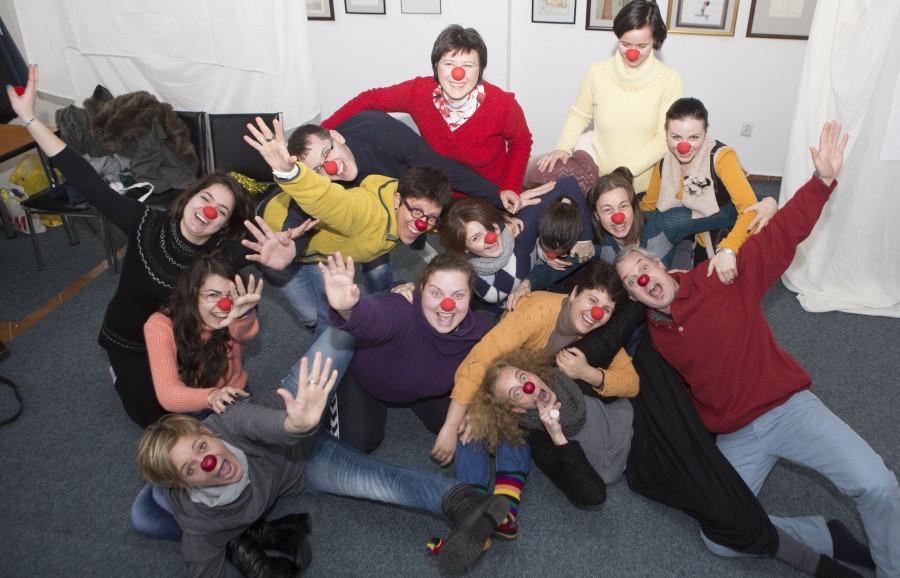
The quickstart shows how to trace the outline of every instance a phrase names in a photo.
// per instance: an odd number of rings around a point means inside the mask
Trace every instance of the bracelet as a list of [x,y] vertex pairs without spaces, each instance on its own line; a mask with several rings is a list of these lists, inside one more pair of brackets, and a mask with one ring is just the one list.
[[28,120],[23,123],[24,128],[28,128],[36,119],[37,118],[33,116]]
[[724,247],[720,247],[715,250],[715,254],[724,253],[725,253],[734,257],[736,257],[736,252],[733,250],[729,248]]

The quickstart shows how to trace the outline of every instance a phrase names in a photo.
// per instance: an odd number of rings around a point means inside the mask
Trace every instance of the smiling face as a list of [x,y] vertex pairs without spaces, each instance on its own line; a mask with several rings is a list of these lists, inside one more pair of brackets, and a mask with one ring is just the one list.
[[[309,135],[308,140],[308,152],[299,160],[305,165],[317,173],[328,177],[333,181],[353,181],[358,175],[358,168],[353,153],[346,144],[344,138],[336,131],[330,131],[331,138],[327,139],[316,135]],[[336,165],[336,173],[330,174],[326,171],[324,166],[327,161],[333,161]]]
[[[631,201],[628,192],[622,186],[605,192],[598,197],[594,211],[594,215],[600,222],[602,228],[620,242],[627,237],[634,223],[634,214]],[[616,223],[612,217],[620,212],[625,219],[620,223]],[[617,221],[622,217],[616,217]]]
[[[631,298],[653,309],[669,314],[671,304],[678,289],[678,285],[674,278],[667,273],[660,261],[652,259],[638,252],[632,252],[616,264],[616,270]],[[643,275],[648,275],[648,283],[642,287],[637,280]]]
[[[648,24],[642,28],[630,30],[621,35],[618,41],[618,51],[626,67],[631,68],[638,68],[646,61],[653,49],[653,43],[654,43],[651,26]],[[626,55],[627,51],[632,49],[638,51],[639,55],[637,59],[633,61],[628,59]]]
[[[235,199],[230,189],[222,184],[216,183],[197,192],[185,205],[180,222],[180,229],[185,238],[193,244],[201,245],[213,235],[224,228],[227,224],[233,210]],[[204,213],[204,207],[212,207],[216,212],[215,218],[209,218]]]
[[[421,289],[421,305],[426,320],[437,331],[444,334],[452,332],[462,323],[469,311],[470,297],[469,279],[467,274],[461,271],[449,270],[440,270],[431,274]],[[454,306],[449,312],[441,306],[445,299],[450,299]]]
[[[202,435],[194,437],[183,436],[178,439],[169,451],[169,457],[179,474],[180,479],[190,487],[207,487],[227,485],[239,481],[243,473],[243,467],[232,452],[225,446],[219,438],[211,435]],[[209,472],[203,470],[200,465],[204,457],[211,455],[216,458],[216,466]]]
[[[479,55],[474,51],[467,52],[447,52],[438,61],[436,67],[437,77],[445,97],[448,102],[455,104],[462,102],[478,85],[480,70]],[[460,80],[453,77],[453,70],[458,67],[466,73]]]
[[[418,236],[424,233],[435,225],[439,219],[443,208],[433,201],[423,198],[412,198],[402,199],[399,192],[395,192],[395,209],[397,221],[397,233],[400,240],[403,244],[408,245],[415,241]],[[416,226],[416,220],[425,220],[428,227],[424,230],[419,230]],[[414,216],[414,212],[418,213],[422,216]]]
[[[703,120],[696,118],[686,118],[682,119],[671,119],[666,122],[667,140],[667,145],[669,150],[682,165],[687,164],[693,159],[697,151],[702,145],[706,136],[706,130]],[[681,153],[678,149],[679,143],[687,143],[691,146],[687,152]]]
[[496,239],[494,243],[490,244],[485,243],[485,236],[488,232],[482,224],[474,221],[471,221],[465,224],[465,246],[466,252],[470,252],[480,257],[488,257],[492,258],[499,257],[503,252],[503,243],[499,225],[494,224],[493,231],[496,235]]
[[216,274],[210,274],[203,282],[198,293],[198,305],[200,317],[204,324],[214,330],[221,328],[222,321],[228,317],[228,312],[221,309],[219,301],[226,296],[233,301],[236,297],[236,288],[234,282]]
[[[569,298],[570,303],[569,314],[573,326],[579,334],[584,335],[593,330],[607,324],[615,308],[615,302],[609,296],[605,290],[598,288],[586,289],[578,293],[579,288],[575,287]],[[600,307],[604,313],[601,319],[595,320],[592,315],[593,307]]]
[[[557,397],[541,378],[535,374],[513,367],[508,367],[502,370],[494,386],[494,395],[499,399],[505,400],[513,413],[523,413],[529,409],[536,409],[538,400],[551,405],[556,403]],[[527,381],[534,384],[535,388],[531,394],[524,392],[524,385]]]

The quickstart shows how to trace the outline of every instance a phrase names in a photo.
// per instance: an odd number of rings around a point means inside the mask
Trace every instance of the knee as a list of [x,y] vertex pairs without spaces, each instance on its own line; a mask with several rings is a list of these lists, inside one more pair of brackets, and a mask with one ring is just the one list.
[[883,466],[865,476],[862,482],[858,496],[852,496],[855,498],[872,500],[878,503],[883,503],[889,501],[896,503],[900,503],[900,488],[896,477],[887,467]]
[[705,545],[709,551],[718,556],[727,557],[738,557],[740,554],[733,550],[710,540],[701,530],[701,537]]

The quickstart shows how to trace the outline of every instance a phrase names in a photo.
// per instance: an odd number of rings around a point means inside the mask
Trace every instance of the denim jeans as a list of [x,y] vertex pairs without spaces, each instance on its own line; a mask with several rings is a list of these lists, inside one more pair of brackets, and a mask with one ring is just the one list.
[[412,468],[393,465],[376,459],[321,431],[314,438],[307,463],[305,493],[322,493],[368,499],[442,514],[441,502],[445,493],[459,482],[455,480]]
[[[779,458],[812,468],[831,480],[839,490],[853,499],[856,504],[868,536],[871,553],[877,567],[877,577],[900,576],[900,491],[896,477],[885,465],[883,461],[855,431],[834,414],[811,392],[807,390],[794,394],[787,402],[767,412],[736,432],[718,436],[717,445],[754,494],[758,494],[768,475]],[[833,546],[825,521],[821,516],[788,518],[770,516],[773,523],[820,554],[833,555]],[[706,541],[711,550],[717,554],[734,556],[739,554]]]
[[294,365],[286,376],[282,379],[281,386],[296,395],[300,371],[300,365],[302,357],[306,357],[311,365],[316,352],[321,352],[323,362],[328,358],[332,358],[332,369],[338,371],[338,377],[334,388],[329,395],[329,402],[333,399],[355,351],[356,347],[356,342],[354,337],[348,333],[329,326],[325,327],[303,355]]
[[171,512],[171,508],[168,504],[161,486],[148,483],[142,488],[134,502],[130,514],[133,527],[140,534],[152,537],[180,541],[182,537],[182,532]]
[[[456,477],[462,483],[481,486],[489,490],[490,458],[485,441],[473,442],[463,445],[457,438],[457,446],[454,460]],[[496,451],[495,470],[503,472],[520,472],[525,474],[529,472],[531,452],[527,443],[517,447],[512,446],[502,440]]]

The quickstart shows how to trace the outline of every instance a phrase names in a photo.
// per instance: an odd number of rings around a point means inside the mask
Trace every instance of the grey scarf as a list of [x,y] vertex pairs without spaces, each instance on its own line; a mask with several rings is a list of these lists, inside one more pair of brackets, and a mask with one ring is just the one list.
[[193,488],[190,492],[190,498],[192,502],[199,503],[210,507],[214,507],[231,503],[237,499],[250,482],[247,459],[244,451],[222,440],[222,442],[235,456],[240,463],[243,471],[241,479],[236,482],[222,486],[201,487]]
[[508,230],[508,227],[503,227],[500,234],[503,246],[503,251],[501,255],[497,257],[473,257],[469,259],[469,263],[478,275],[491,275],[495,273],[506,266],[513,254],[514,246],[514,240]]
[[[583,428],[586,418],[586,407],[584,395],[572,379],[560,370],[553,368],[551,372],[551,381],[547,384],[555,393],[560,404],[560,424],[564,435],[569,438],[578,433]],[[539,416],[538,411],[529,409],[521,416],[521,424],[528,429],[544,430],[545,427]]]

